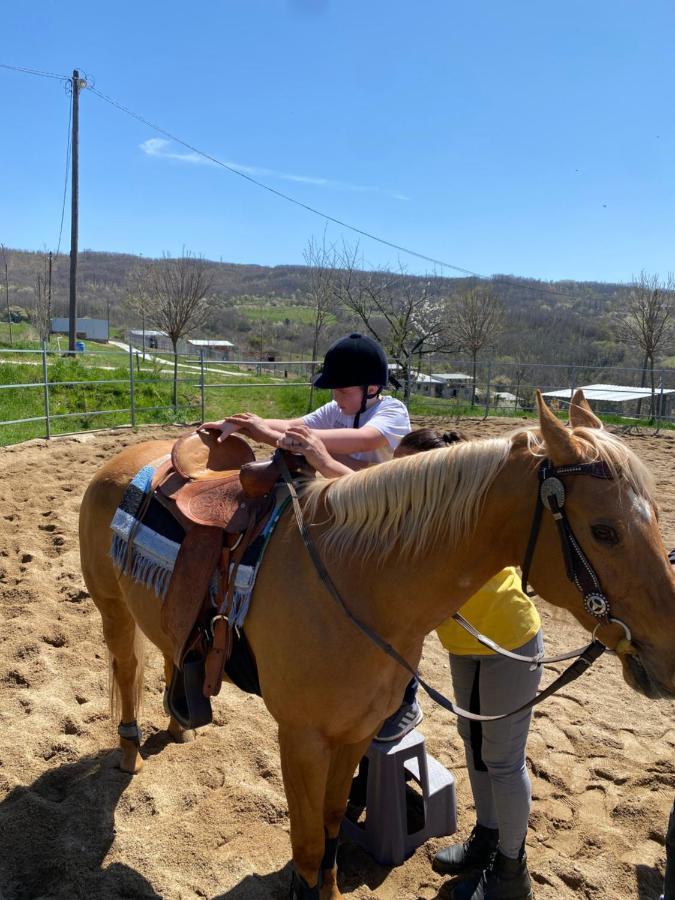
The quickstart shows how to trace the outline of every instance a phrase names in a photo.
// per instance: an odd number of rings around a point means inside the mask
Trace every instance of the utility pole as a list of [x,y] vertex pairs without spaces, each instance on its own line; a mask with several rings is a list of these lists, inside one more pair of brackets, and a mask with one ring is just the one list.
[[78,209],[79,187],[79,95],[80,89],[86,87],[86,81],[80,78],[78,70],[74,68],[72,78],[72,128],[71,145],[72,161],[71,184],[71,234],[70,267],[69,318],[69,354],[74,355],[75,351],[77,315],[77,265],[78,243]]
[[49,252],[48,269],[48,308],[49,328],[48,335],[51,336],[51,324],[52,302],[52,272],[53,258],[52,251]]

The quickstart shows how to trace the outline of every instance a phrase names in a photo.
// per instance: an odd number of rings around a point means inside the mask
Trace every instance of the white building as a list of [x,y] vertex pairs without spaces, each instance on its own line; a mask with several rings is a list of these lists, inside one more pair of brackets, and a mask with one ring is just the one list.
[[[97,319],[84,317],[76,319],[76,337],[79,339],[107,342],[109,338],[108,325],[107,319]],[[56,317],[51,319],[51,333],[56,334],[69,334],[69,317]]]

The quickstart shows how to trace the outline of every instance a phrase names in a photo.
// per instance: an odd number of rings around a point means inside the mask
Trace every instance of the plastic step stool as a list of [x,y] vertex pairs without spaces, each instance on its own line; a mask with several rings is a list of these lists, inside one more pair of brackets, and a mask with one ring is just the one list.
[[[372,742],[366,754],[367,763],[365,821],[357,822],[345,817],[342,826],[342,833],[361,846],[380,864],[390,866],[399,865],[429,838],[450,835],[456,831],[456,808],[454,776],[426,751],[423,736],[415,729],[399,741],[388,743]],[[411,832],[407,783],[412,778],[420,788],[424,823],[416,830]]]

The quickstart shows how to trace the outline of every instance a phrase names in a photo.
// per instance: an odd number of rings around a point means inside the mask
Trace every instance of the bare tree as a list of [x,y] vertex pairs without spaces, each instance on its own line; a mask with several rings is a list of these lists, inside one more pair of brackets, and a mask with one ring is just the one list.
[[9,342],[11,346],[13,344],[12,333],[12,320],[10,308],[9,297],[8,266],[6,248],[4,244],[0,244],[0,252],[2,256],[4,271],[4,276],[5,292],[7,315],[7,319],[9,331]]
[[146,319],[153,309],[153,299],[151,279],[151,271],[147,264],[137,263],[132,269],[127,280],[126,293],[124,300],[124,306],[141,320],[142,334],[142,357],[145,361],[146,340],[145,342]]
[[380,343],[399,368],[404,383],[404,401],[407,405],[410,401],[415,359],[420,367],[422,356],[434,353],[451,352],[457,349],[451,340],[448,300],[433,293],[431,280],[410,276],[402,269],[397,272],[367,272],[358,267],[358,248],[345,246],[340,256],[340,298],[345,307],[355,314],[374,338]]
[[34,289],[34,305],[30,315],[31,321],[38,332],[40,341],[44,343],[48,342],[51,331],[51,293],[48,275],[48,266],[47,257],[45,256],[43,262],[43,271],[36,274]]
[[212,278],[207,261],[185,249],[180,257],[172,257],[167,253],[150,269],[149,286],[150,303],[147,316],[160,329],[165,331],[172,343],[174,358],[172,404],[177,408],[178,342],[182,337],[203,326],[211,312],[206,297],[211,289]]
[[639,348],[643,357],[642,374],[642,385],[644,386],[647,371],[650,376],[651,400],[651,418],[655,416],[655,359],[658,354],[668,352],[675,344],[675,277],[670,273],[664,281],[657,275],[650,275],[643,270],[631,286],[628,297],[628,304],[626,313],[617,326],[617,337],[622,343]]
[[472,391],[471,404],[475,404],[477,358],[480,351],[492,345],[502,329],[503,317],[503,306],[501,301],[489,287],[478,285],[454,297],[453,312],[453,332],[461,350],[470,354],[472,361]]
[[[326,235],[324,231],[322,243],[318,244],[314,237],[309,239],[303,252],[305,263],[309,271],[309,297],[314,313],[312,339],[311,374],[314,375],[319,352],[319,346],[326,326],[334,313],[339,295],[340,269],[338,254],[335,245],[326,245]],[[313,407],[313,384],[310,388],[308,403],[308,412]]]

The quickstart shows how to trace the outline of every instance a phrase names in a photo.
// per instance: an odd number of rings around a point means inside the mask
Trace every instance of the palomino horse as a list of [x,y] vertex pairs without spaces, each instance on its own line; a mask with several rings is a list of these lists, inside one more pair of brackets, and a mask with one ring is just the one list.
[[[637,457],[616,437],[603,430],[580,393],[570,409],[572,431],[558,421],[539,398],[540,429],[419,454],[309,487],[304,510],[331,576],[350,609],[416,667],[425,637],[500,569],[523,561],[538,488],[537,466],[545,456],[556,466],[601,461],[612,478],[564,477],[569,520],[611,604],[611,614],[629,626],[633,641],[621,640],[622,630],[612,623],[599,625],[602,640],[619,651],[626,682],[647,696],[675,695],[675,581],[659,533],[649,474]],[[246,624],[246,633],[256,658],[264,702],[278,724],[281,763],[290,816],[295,897],[337,899],[336,867],[324,858],[324,837],[337,838],[355,768],[385,717],[398,707],[409,674],[359,633],[330,597],[311,563],[291,515],[284,516],[269,544]],[[132,476],[145,464],[168,451],[170,443],[152,441],[129,447],[104,465],[91,482],[82,503],[80,533],[82,566],[86,584],[101,614],[121,704],[122,722],[134,721],[141,687],[142,632],[163,652],[169,679],[172,653],[160,625],[160,604],[151,590],[114,571],[110,557],[110,521]],[[568,609],[590,630],[598,623],[583,607],[577,588],[567,579],[553,518],[545,515],[529,575],[530,584],[549,602]],[[130,773],[140,770],[138,747],[123,736],[121,766]],[[169,729],[178,740],[185,736],[173,720]]]

